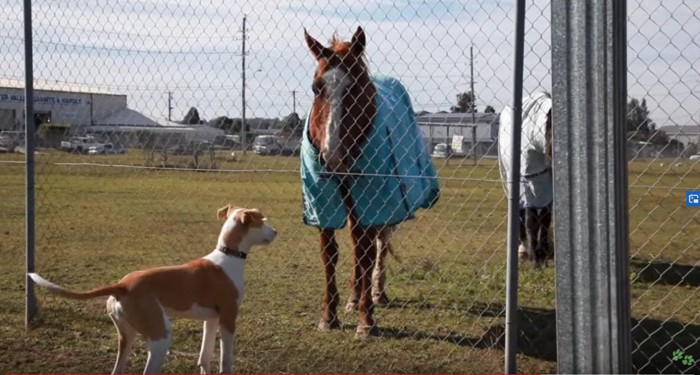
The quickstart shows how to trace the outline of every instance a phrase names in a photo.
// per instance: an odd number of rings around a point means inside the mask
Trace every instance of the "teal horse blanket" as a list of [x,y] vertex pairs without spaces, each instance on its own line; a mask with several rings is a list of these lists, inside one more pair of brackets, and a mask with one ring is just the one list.
[[[412,218],[419,208],[431,208],[438,200],[440,193],[436,172],[431,159],[428,147],[422,135],[406,89],[397,79],[376,75],[372,79],[377,89],[375,100],[378,111],[359,158],[352,169],[353,177],[346,179],[355,205],[359,226],[394,225]],[[324,170],[318,159],[318,151],[313,145],[309,135],[309,114],[304,127],[300,157],[303,200],[303,220],[306,225],[327,229],[339,229],[345,227],[348,214],[343,203],[338,184],[340,176],[335,176]]]

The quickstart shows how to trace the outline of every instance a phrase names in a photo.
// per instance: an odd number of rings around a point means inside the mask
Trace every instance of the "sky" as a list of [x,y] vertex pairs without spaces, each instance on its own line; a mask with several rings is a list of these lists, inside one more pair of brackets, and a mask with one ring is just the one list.
[[[416,111],[450,110],[458,93],[470,90],[470,46],[473,50],[474,89],[479,110],[490,104],[498,111],[511,101],[513,61],[514,1],[484,0],[380,0],[358,1],[323,0],[315,1],[262,0],[258,1],[194,0],[82,0],[35,0],[32,5],[34,72],[35,80],[76,84],[127,95],[129,107],[158,120],[168,117],[168,93],[172,93],[172,118],[182,118],[190,107],[197,107],[203,119],[221,116],[240,117],[242,106],[242,21],[246,16],[246,117],[282,117],[295,110],[303,115],[310,107],[312,96],[310,85],[315,65],[302,37],[304,28],[319,41],[327,42],[335,31],[346,40],[361,25],[367,36],[366,56],[372,73],[396,76],[407,87]],[[652,118],[658,125],[697,125],[700,115],[700,0],[628,0],[628,97],[645,98]],[[550,0],[528,0],[526,29],[524,93],[550,89]],[[23,16],[22,1],[0,0],[0,61],[2,78],[24,79]]]

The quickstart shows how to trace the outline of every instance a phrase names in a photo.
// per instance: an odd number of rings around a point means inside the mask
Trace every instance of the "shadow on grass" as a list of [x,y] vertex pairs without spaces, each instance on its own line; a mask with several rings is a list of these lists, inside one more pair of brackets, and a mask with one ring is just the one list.
[[632,270],[636,273],[637,277],[634,281],[639,282],[654,283],[658,283],[666,285],[672,285],[696,287],[700,286],[700,267],[688,265],[659,262],[647,261],[639,259],[632,259],[631,264]]
[[[673,359],[673,352],[679,348],[684,354],[694,356],[697,361],[700,356],[700,325],[690,324],[674,321],[663,321],[652,319],[632,320],[632,362],[635,373],[695,373],[694,367]],[[521,307],[518,311],[518,353],[530,357],[553,362],[557,360],[556,333],[556,310]],[[403,339],[428,339],[481,349],[505,349],[505,323],[491,324],[480,337],[468,337],[456,334],[438,334],[385,327],[380,329],[380,337]],[[505,319],[505,306],[501,304],[474,304],[468,309],[469,313],[481,317],[500,318]],[[401,307],[407,302],[396,301]]]

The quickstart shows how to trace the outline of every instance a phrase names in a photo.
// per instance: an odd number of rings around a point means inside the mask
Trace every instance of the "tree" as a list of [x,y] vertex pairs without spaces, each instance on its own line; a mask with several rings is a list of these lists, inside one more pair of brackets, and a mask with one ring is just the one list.
[[641,103],[637,98],[632,98],[627,105],[626,132],[633,132],[632,139],[645,140],[649,139],[652,134],[655,133],[656,125],[649,117],[649,111],[646,103],[646,99],[642,99]]
[[485,108],[484,112],[487,113],[494,113],[496,112],[494,108],[490,105],[489,105]]
[[209,126],[223,130],[227,134],[231,134],[233,133],[232,129],[234,125],[234,120],[226,116],[221,116],[213,119],[208,122],[208,126]]
[[[231,134],[238,134],[241,132],[242,124],[242,120],[240,119],[234,119],[232,123],[231,130]],[[250,124],[246,122],[246,131],[249,132],[250,130]],[[247,134],[250,135],[250,133]]]
[[452,112],[457,113],[467,113],[476,112],[475,95],[470,91],[467,92],[456,94],[457,105],[450,108]]
[[296,134],[301,134],[303,130],[303,125],[302,121],[299,116],[295,111],[286,116],[282,120],[282,132]]
[[191,107],[187,113],[184,118],[180,123],[185,124],[199,124],[201,121],[198,111],[195,107]]

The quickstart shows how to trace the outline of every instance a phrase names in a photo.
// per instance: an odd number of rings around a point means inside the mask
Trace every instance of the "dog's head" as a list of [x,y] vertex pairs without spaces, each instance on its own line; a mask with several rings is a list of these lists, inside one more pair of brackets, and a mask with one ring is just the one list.
[[266,245],[272,242],[275,238],[277,233],[275,229],[267,224],[267,220],[264,214],[258,209],[248,209],[229,204],[217,210],[217,217],[223,224],[219,238],[219,244],[232,249],[237,249],[246,252],[254,245]]

